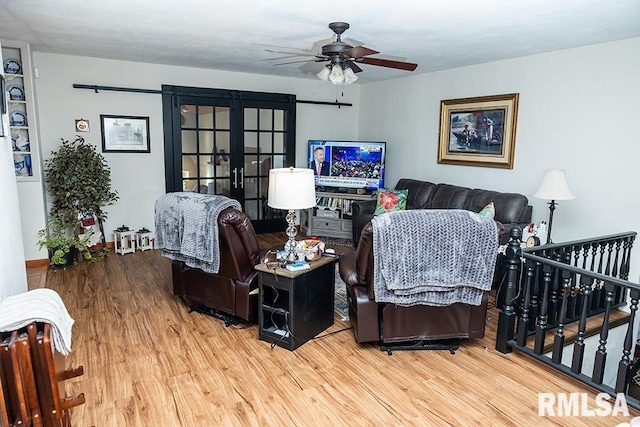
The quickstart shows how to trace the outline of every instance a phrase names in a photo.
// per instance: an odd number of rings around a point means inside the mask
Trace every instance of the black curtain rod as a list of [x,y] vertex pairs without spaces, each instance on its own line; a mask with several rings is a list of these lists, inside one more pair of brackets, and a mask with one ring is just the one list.
[[[100,90],[107,91],[113,91],[137,93],[142,93],[168,95],[174,95],[174,93],[170,91],[165,92],[161,90],[159,90],[119,87],[95,85],[77,84],[73,83],[73,88],[80,89],[86,89],[93,90],[98,94]],[[348,106],[353,106],[353,103],[343,103],[336,100],[335,102],[302,100],[296,100],[296,103],[305,104],[322,105],[339,106],[337,107]]]

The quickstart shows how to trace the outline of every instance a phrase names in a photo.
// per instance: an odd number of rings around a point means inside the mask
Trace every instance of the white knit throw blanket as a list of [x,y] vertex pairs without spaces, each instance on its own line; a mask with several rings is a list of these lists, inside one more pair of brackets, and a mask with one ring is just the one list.
[[188,192],[176,192],[163,195],[155,202],[156,247],[162,250],[162,255],[174,260],[183,261],[188,266],[200,269],[209,273],[218,273],[220,265],[220,258],[218,228],[218,216],[225,209],[230,207],[240,210],[241,206],[238,201],[223,196],[203,194]]
[[480,306],[484,292],[490,290],[497,256],[498,242],[497,226],[493,220],[465,210],[409,210],[391,212],[373,218],[374,290],[375,301],[392,303],[400,306],[423,305],[446,306],[457,302]]
[[7,297],[0,304],[0,332],[6,332],[13,331],[24,327],[34,322],[50,323],[51,327],[51,339],[55,349],[63,355],[67,355],[71,351],[72,337],[72,327],[74,323],[58,293],[51,289],[41,288]]

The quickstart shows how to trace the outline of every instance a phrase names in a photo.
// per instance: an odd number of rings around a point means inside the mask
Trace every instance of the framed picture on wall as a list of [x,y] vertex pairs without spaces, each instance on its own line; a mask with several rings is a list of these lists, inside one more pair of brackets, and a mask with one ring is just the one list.
[[507,168],[513,169],[519,93],[510,94],[448,100],[441,101],[439,142],[438,153],[438,163]]
[[110,115],[100,115],[102,139],[102,152],[150,153],[149,117],[126,116]]

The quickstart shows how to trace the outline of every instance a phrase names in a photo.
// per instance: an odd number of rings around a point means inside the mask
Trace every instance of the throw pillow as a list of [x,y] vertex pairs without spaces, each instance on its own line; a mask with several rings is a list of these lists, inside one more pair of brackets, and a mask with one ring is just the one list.
[[388,191],[378,191],[377,196],[377,204],[373,215],[379,215],[387,212],[396,211],[401,211],[406,209],[408,190],[390,190]]
[[495,207],[493,202],[491,202],[485,206],[479,213],[479,215],[493,219],[494,219],[495,215]]

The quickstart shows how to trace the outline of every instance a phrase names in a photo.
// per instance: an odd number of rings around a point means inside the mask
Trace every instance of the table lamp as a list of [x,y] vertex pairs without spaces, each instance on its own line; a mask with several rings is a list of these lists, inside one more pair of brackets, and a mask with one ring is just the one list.
[[571,200],[576,199],[576,197],[569,188],[566,177],[566,172],[563,170],[551,169],[546,171],[541,184],[533,195],[533,197],[540,199],[550,200],[549,205],[549,210],[550,210],[546,244],[551,244],[552,242],[551,235],[553,216],[557,204],[555,200]]
[[295,262],[297,258],[295,253],[296,243],[295,237],[297,233],[296,224],[296,209],[307,209],[316,206],[315,181],[313,170],[305,168],[291,168],[277,168],[269,170],[268,199],[268,206],[275,209],[289,210],[286,217],[288,225],[286,231],[288,240],[284,248],[286,252],[286,256],[285,261],[289,263]]

